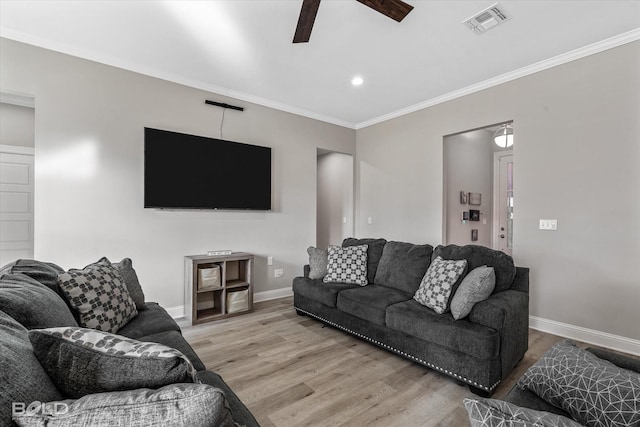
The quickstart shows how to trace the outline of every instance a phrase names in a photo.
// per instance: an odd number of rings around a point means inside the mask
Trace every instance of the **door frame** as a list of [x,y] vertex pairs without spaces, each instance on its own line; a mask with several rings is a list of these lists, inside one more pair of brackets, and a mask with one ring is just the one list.
[[498,250],[499,242],[497,238],[500,225],[500,198],[499,194],[500,188],[500,157],[512,156],[514,163],[515,159],[513,149],[510,150],[506,150],[494,152],[493,171],[493,211],[492,234],[491,242],[492,248]]

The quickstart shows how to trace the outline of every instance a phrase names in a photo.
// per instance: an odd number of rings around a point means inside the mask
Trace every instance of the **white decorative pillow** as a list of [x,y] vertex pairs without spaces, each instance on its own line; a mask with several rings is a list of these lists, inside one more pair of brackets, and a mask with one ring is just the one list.
[[327,273],[323,280],[326,283],[337,283],[356,284],[362,286],[367,285],[367,253],[368,245],[360,245],[356,246],[345,246],[347,247],[331,246],[328,249]]
[[450,306],[453,317],[457,320],[464,318],[470,313],[475,304],[488,298],[494,290],[496,281],[494,268],[485,265],[474,269],[466,275],[460,284],[453,297]]
[[421,304],[433,309],[436,313],[441,314],[447,311],[450,297],[454,290],[459,280],[465,272],[467,267],[467,260],[443,260],[439,255],[430,265],[421,282],[419,287],[414,296],[414,300]]

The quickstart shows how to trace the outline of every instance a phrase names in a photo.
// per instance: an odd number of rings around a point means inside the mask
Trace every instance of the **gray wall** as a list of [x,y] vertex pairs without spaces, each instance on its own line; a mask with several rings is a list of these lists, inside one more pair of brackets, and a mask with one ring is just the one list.
[[[493,146],[497,147],[493,142],[493,133],[485,128],[473,131],[448,136],[444,138],[443,155],[444,178],[446,191],[445,196],[446,203],[445,208],[445,243],[462,245],[469,244],[474,244],[491,247],[491,240],[493,217]],[[481,194],[481,205],[460,204],[460,191],[479,193]],[[463,223],[461,219],[462,211],[480,210],[480,221],[467,221]],[[471,229],[478,229],[478,241],[471,241]]]
[[[635,266],[640,258],[640,199],[638,195],[640,170],[640,41],[627,44],[457,99],[359,130],[357,134],[356,204],[358,236],[384,237],[415,242],[439,243],[442,237],[443,187],[443,136],[514,119],[517,136],[514,146],[515,174],[517,189],[514,237],[514,256],[516,264],[531,268],[531,314],[538,317],[633,339],[640,339],[638,303],[640,299],[640,282]],[[558,231],[538,231],[540,218],[558,220]],[[371,215],[372,225],[365,222]]]
[[343,239],[353,235],[353,196],[353,156],[341,153],[329,153],[319,154],[317,168],[317,230],[316,247],[325,248],[330,245],[340,245]]
[[[37,113],[35,123],[36,172],[35,219],[35,258],[59,263],[63,268],[82,267],[104,255],[116,261],[131,256],[148,298],[170,308],[184,304],[183,256],[217,249],[253,252],[258,257],[255,269],[256,293],[290,288],[293,277],[300,274],[308,259],[306,248],[315,243],[317,147],[353,154],[356,131],[237,100],[4,39],[0,42],[1,91],[34,95]],[[206,98],[246,106],[245,112],[226,111],[223,134],[225,139],[272,147],[273,175],[273,212],[180,211],[143,209],[143,128],[147,126],[218,138],[222,109],[203,104]],[[284,278],[273,278],[273,268],[284,268]],[[273,266],[267,266],[266,256],[273,256]]]
[[34,147],[35,117],[34,109],[32,108],[4,103],[0,103],[0,144],[28,147]]

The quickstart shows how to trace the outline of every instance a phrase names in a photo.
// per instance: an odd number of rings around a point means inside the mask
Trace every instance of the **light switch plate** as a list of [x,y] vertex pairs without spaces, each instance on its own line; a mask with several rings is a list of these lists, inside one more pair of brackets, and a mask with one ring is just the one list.
[[542,230],[547,230],[556,231],[558,227],[557,220],[558,219],[540,219],[539,222],[539,229]]

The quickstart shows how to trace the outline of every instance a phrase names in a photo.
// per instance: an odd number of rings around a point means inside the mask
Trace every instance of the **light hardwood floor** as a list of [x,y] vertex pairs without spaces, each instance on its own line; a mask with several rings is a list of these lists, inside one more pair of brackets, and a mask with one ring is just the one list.
[[[250,410],[262,426],[422,426],[468,426],[469,422],[462,402],[464,398],[474,396],[466,386],[459,385],[450,378],[307,317],[297,316],[292,305],[292,297],[255,304],[253,313],[191,327],[183,327],[183,334],[208,368],[220,374]],[[530,329],[529,349],[524,358],[505,381],[498,388],[492,397],[501,398],[508,392],[518,378],[550,347],[563,338]]]

